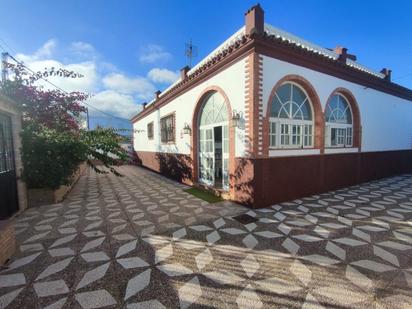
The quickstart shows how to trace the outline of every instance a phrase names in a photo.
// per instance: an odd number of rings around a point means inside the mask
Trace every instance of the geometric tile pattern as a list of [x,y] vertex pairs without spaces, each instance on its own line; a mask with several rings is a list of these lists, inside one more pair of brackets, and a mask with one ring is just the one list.
[[[131,166],[119,167],[124,177],[97,174],[90,169],[85,172],[63,203],[29,209],[15,219],[18,248],[17,253],[4,269],[0,269],[0,308],[45,307],[53,308],[72,307],[92,308],[106,306],[120,307],[126,304],[127,295],[135,295],[144,282],[144,274],[139,277],[136,270],[150,267],[140,251],[143,236],[171,229],[178,229],[187,225],[215,219],[228,215],[235,215],[245,212],[244,207],[228,202],[209,204],[183,191],[187,187],[169,180],[147,170]],[[173,265],[158,266],[165,274],[183,270]],[[162,307],[162,303],[148,301],[134,307],[155,306]],[[152,277],[146,277],[149,283]],[[183,236],[176,232],[176,237]],[[143,254],[150,254],[149,250]]]
[[[0,270],[0,308],[21,308],[30,307],[53,308],[177,308],[211,307],[246,308],[328,308],[335,307],[368,308],[412,308],[412,175],[403,175],[276,205],[261,210],[252,210],[227,202],[209,204],[183,192],[186,187],[143,169],[129,166],[119,168],[124,177],[98,175],[89,169],[80,179],[64,203],[29,209],[16,219],[19,250],[6,269]],[[246,213],[255,218],[256,222],[243,224],[231,218],[241,213]]]

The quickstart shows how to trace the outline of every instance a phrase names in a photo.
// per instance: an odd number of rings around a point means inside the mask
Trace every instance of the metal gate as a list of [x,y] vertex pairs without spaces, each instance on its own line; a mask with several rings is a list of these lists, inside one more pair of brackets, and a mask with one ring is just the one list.
[[12,126],[11,121],[11,117],[5,114],[0,113],[0,220],[9,217],[18,210],[17,185],[16,178],[15,165],[13,147]]

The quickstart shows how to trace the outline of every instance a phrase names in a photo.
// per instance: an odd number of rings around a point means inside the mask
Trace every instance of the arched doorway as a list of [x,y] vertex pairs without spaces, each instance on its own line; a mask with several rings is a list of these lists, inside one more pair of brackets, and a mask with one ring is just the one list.
[[197,131],[198,137],[198,182],[224,190],[229,190],[229,111],[224,97],[218,91],[212,91],[204,97],[197,121],[198,125]]

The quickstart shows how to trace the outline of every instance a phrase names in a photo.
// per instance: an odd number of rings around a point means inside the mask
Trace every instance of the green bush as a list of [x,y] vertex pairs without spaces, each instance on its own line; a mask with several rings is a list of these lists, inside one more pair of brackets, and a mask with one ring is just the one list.
[[81,163],[87,160],[87,148],[84,143],[74,137],[72,133],[68,132],[60,132],[50,129],[33,125],[30,125],[25,127],[21,133],[22,141],[22,145],[23,177],[29,188],[48,188],[55,189],[62,185],[66,185],[71,183],[73,174]]
[[[79,130],[78,132],[68,131],[59,131],[35,124],[27,124],[21,132],[22,144],[23,177],[29,188],[48,188],[55,189],[62,185],[69,185],[72,181],[72,177],[78,167],[83,162],[87,162],[97,173],[106,173],[109,171],[117,175],[119,175],[113,166],[119,163],[127,162],[127,153],[119,144],[121,137],[115,133],[112,129],[99,128],[91,131]],[[96,166],[93,161],[97,159],[105,168]]]

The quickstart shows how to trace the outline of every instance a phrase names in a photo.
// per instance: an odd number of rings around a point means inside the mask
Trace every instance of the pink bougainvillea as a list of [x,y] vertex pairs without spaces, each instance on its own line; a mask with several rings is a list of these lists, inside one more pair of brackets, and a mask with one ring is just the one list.
[[41,86],[41,79],[52,76],[68,78],[80,78],[79,74],[62,69],[46,69],[42,72],[32,74],[24,65],[20,64],[15,65],[7,64],[8,70],[12,73],[11,78],[0,83],[0,91],[21,105],[23,112],[22,145],[21,150],[23,165],[23,177],[29,188],[45,187],[54,189],[71,182],[73,174],[81,162],[87,162],[96,172],[103,173],[111,172],[119,176],[114,166],[124,162],[128,159],[126,151],[120,145],[124,138],[110,128],[98,128],[89,131],[81,128],[79,124],[79,118],[86,110],[82,103],[88,98],[87,94],[80,92],[67,92],[57,89],[48,89]]
[[87,110],[82,104],[89,96],[81,92],[72,92],[68,93],[58,89],[47,89],[39,84],[40,80],[50,76],[59,76],[69,78],[77,78],[82,76],[76,73],[62,69],[55,70],[54,68],[32,74],[21,64],[12,64],[8,63],[5,67],[12,72],[12,78],[3,82],[2,91],[22,106],[24,120],[28,122],[34,121],[51,129],[62,130],[79,130],[79,116]]

